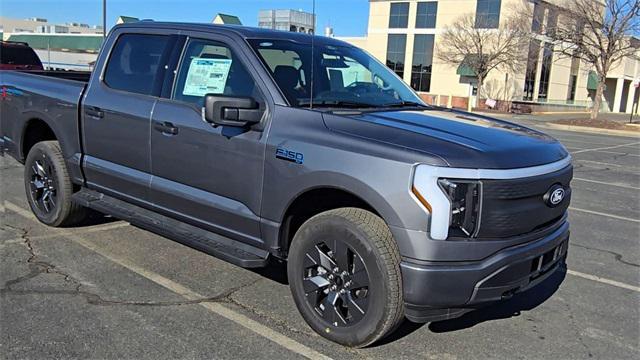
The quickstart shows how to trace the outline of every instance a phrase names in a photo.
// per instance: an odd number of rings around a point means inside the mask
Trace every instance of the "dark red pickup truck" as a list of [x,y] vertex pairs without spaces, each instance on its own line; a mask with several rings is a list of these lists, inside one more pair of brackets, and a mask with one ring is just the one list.
[[26,43],[22,42],[0,41],[0,70],[44,70],[41,61],[33,49]]

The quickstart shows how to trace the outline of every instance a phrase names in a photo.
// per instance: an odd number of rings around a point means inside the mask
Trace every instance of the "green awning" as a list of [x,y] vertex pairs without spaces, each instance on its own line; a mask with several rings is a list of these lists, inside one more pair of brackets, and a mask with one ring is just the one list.
[[587,85],[588,86],[586,86],[588,90],[596,90],[599,80],[597,73],[594,71],[590,71],[588,74]]
[[468,64],[477,64],[478,62],[478,55],[476,54],[468,54],[470,55],[466,55],[464,59],[460,64],[457,69],[456,74],[467,77],[475,77],[477,76],[474,69]]
[[242,25],[242,24],[239,18],[236,16],[225,14],[219,13],[218,15],[221,19],[223,24],[236,25]]
[[461,63],[458,67],[456,73],[457,75],[469,77],[475,77],[476,75],[473,69],[463,63]]
[[101,46],[103,39],[102,35],[62,35],[40,34],[11,34],[8,40],[10,41],[25,42],[29,44],[29,46],[35,49],[42,49],[63,50],[89,52],[98,52]]

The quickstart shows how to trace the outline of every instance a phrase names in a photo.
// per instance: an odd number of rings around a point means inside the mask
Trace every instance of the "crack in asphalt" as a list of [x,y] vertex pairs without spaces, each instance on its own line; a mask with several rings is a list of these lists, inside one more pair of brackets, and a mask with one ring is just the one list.
[[[29,257],[26,261],[29,267],[29,273],[7,281],[3,285],[0,289],[0,295],[23,295],[34,294],[61,295],[82,296],[90,305],[107,306],[121,305],[128,306],[175,306],[190,305],[209,302],[233,303],[231,296],[236,292],[256,284],[260,279],[241,285],[231,288],[217,295],[196,299],[177,301],[133,301],[104,299],[100,295],[82,289],[83,285],[82,282],[70,275],[58,269],[55,265],[38,259],[38,256],[29,237],[29,229],[23,228],[19,228],[9,225],[4,226],[21,232],[21,237],[29,253]],[[65,281],[75,284],[75,289],[71,290],[57,289],[14,289],[16,285],[34,278],[45,273],[61,275]]]
[[592,251],[607,253],[614,256],[614,259],[619,262],[630,266],[636,267],[640,267],[640,264],[634,263],[623,259],[623,255],[613,251],[609,250],[602,249],[596,248],[581,244],[573,242],[569,242],[570,245],[586,249]]

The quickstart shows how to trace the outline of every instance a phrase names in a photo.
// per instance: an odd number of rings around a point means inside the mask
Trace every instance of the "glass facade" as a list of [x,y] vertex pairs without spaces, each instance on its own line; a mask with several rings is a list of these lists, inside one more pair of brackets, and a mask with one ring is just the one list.
[[437,8],[438,2],[419,2],[417,5],[416,23],[415,26],[417,28],[435,28],[436,26]]
[[544,47],[542,60],[541,67],[541,71],[539,87],[538,96],[538,100],[546,100],[548,96],[548,91],[550,75],[552,63],[553,53],[553,44],[549,43],[545,43]]
[[389,28],[408,28],[409,2],[402,2],[400,3],[391,3],[389,23]]
[[411,87],[417,91],[430,92],[430,85],[432,69],[433,52],[434,44],[434,35],[426,34],[415,35],[414,42],[411,79]]
[[386,65],[395,72],[398,76],[402,78],[404,74],[404,67],[406,46],[406,42],[407,34],[388,34],[387,56]]
[[529,47],[527,58],[527,65],[525,73],[525,77],[524,90],[523,100],[531,101],[533,100],[536,75],[538,62],[538,58],[540,46],[540,41],[536,40],[531,40]]
[[576,91],[578,74],[579,69],[580,59],[578,55],[574,54],[571,61],[571,65],[570,72],[568,88],[567,99],[569,103],[573,103],[575,100]]
[[501,0],[477,0],[476,15],[476,19],[475,24],[476,28],[498,28],[499,24],[501,4]]

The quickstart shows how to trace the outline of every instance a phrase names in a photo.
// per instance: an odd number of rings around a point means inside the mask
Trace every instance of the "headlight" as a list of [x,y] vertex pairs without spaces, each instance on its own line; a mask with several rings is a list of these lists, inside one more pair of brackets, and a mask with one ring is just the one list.
[[445,240],[450,237],[472,237],[476,235],[480,225],[482,193],[482,185],[480,181],[461,179],[469,172],[449,168],[418,165],[415,170],[411,191],[415,201],[430,215],[429,226],[430,237],[435,240]]
[[464,236],[471,237],[475,235],[479,219],[481,183],[474,181],[454,180],[444,179],[439,179],[438,184],[449,200],[451,205],[451,214],[449,224],[449,236]]

